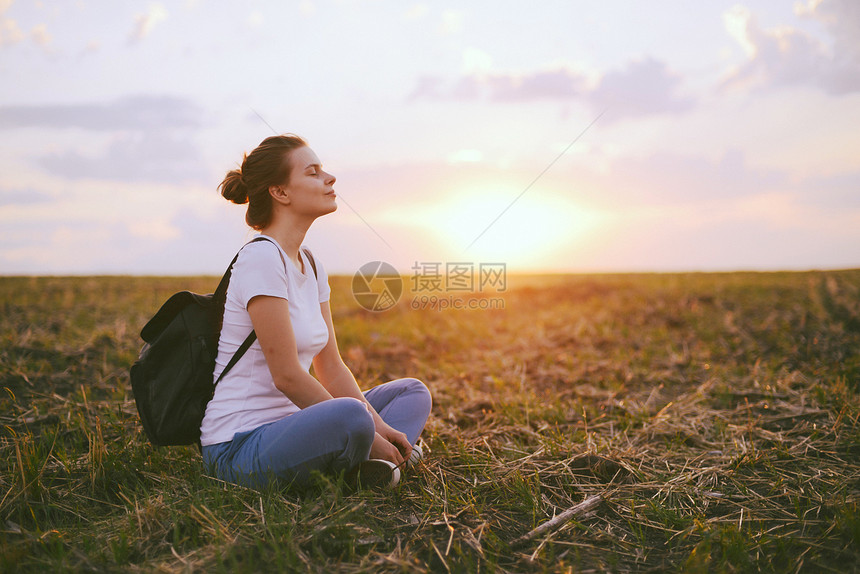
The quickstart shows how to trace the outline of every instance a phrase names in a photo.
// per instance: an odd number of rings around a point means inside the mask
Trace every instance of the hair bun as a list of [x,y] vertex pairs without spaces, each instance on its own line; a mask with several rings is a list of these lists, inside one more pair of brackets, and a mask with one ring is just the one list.
[[239,169],[235,169],[228,172],[220,186],[222,196],[232,202],[240,205],[248,203],[248,188]]

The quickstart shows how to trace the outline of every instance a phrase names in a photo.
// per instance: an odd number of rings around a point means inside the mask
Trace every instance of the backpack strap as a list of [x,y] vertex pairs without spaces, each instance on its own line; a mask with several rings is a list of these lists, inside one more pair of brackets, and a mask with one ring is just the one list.
[[217,385],[220,381],[227,373],[241,358],[255,341],[257,337],[255,332],[253,329],[234,354],[217,379],[214,384]]
[[[313,270],[315,278],[319,278],[318,277],[317,269],[314,257],[308,248],[304,247],[300,250],[305,254],[309,261]],[[262,240],[266,240],[275,243],[273,239],[263,236],[259,236],[253,240],[249,243],[256,241]],[[280,248],[278,251],[286,268],[286,263]]]
[[[221,323],[223,323],[224,308],[226,301],[226,292],[232,273],[232,268],[238,258],[241,249],[234,257],[216,289],[214,296],[215,301],[220,305],[221,311],[220,315]],[[217,385],[220,381],[235,365],[247,351],[256,339],[256,334],[253,329],[234,354],[217,379],[214,384]],[[262,240],[266,240],[266,237],[257,237],[245,245]]]
[[[235,365],[247,351],[257,338],[256,333],[253,329],[234,354],[215,382],[216,386],[220,381]],[[232,267],[235,263],[238,257],[239,253],[237,253],[221,280],[215,294],[216,300],[222,301],[221,305],[222,309],[221,315],[223,320],[223,309],[226,298],[226,291],[232,272]],[[302,250],[308,258],[316,278],[318,278],[315,261],[309,249],[303,248]],[[248,243],[270,239],[263,237],[258,237]],[[220,292],[220,300],[218,298]]]
[[308,259],[310,263],[314,273],[315,278],[318,278],[317,270],[314,258],[309,249],[303,247],[302,251],[304,252]]
[[[214,299],[223,306],[226,299],[226,293],[232,273],[232,268],[238,258],[241,248],[240,251],[235,255],[225,273],[219,283],[214,293]],[[263,240],[268,240],[264,237],[257,237],[247,243],[244,247],[251,243]]]

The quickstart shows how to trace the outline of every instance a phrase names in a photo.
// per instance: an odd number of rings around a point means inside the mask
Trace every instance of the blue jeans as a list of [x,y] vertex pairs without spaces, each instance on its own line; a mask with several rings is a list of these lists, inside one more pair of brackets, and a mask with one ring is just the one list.
[[[363,402],[353,398],[334,398],[310,406],[282,419],[245,432],[236,433],[230,441],[202,447],[203,461],[220,479],[246,486],[260,488],[272,481],[298,485],[306,485],[313,471],[334,474],[351,468],[368,458],[375,435],[375,427],[372,416]],[[411,378],[402,378],[380,385],[364,393],[367,400],[388,425],[406,434],[411,444],[415,444],[426,423],[432,404],[430,393],[421,381]]]

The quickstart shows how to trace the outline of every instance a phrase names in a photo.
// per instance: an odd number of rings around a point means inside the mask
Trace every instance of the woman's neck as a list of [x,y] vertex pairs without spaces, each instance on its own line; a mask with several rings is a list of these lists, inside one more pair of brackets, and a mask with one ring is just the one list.
[[299,253],[301,246],[304,241],[308,227],[303,226],[295,221],[293,225],[279,224],[275,222],[261,229],[262,233],[276,240],[287,255],[291,259],[298,269],[302,270],[301,259]]

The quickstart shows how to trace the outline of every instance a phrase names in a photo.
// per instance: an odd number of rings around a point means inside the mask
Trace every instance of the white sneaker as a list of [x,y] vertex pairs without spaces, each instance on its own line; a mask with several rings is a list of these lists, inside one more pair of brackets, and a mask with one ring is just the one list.
[[381,459],[370,459],[360,463],[347,473],[347,480],[353,484],[358,488],[374,488],[379,487],[388,488],[396,486],[399,482],[400,478],[400,469],[393,463],[389,461]]
[[412,468],[416,466],[423,458],[423,452],[422,447],[418,444],[413,445],[411,454],[405,465],[407,469],[408,468]]

